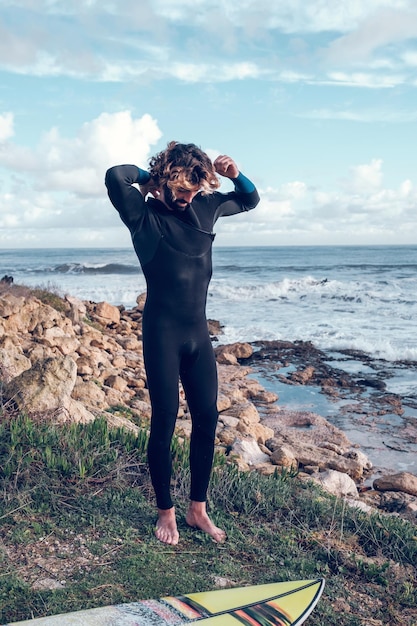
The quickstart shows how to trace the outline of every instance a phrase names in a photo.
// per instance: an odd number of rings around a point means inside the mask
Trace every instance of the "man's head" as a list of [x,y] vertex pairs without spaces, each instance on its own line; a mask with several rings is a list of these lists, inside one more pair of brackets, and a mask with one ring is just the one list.
[[172,141],[168,144],[167,148],[151,158],[149,173],[162,193],[160,198],[170,209],[185,210],[197,193],[207,194],[212,192],[219,187],[220,183],[210,159],[203,151],[193,144],[183,144]]

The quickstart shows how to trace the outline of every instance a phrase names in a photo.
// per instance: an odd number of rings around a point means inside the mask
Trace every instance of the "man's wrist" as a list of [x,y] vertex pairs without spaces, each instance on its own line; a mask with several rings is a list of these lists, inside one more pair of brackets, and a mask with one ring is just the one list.
[[234,183],[235,187],[236,190],[243,193],[252,193],[255,189],[255,185],[244,175],[239,171],[239,173],[237,177],[233,179],[232,179]]
[[136,181],[140,186],[145,185],[151,180],[151,176],[148,171],[138,168],[138,172],[137,181]]

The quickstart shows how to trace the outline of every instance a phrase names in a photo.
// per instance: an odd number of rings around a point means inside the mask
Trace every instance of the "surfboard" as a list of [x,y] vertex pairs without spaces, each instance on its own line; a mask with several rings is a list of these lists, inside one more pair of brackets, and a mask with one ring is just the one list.
[[154,600],[147,600],[86,610],[16,622],[4,626],[92,626],[180,626],[198,622],[198,626],[269,626],[298,626],[304,623],[315,607],[323,591],[325,583],[323,579],[291,581],[195,593],[175,597],[169,596]]

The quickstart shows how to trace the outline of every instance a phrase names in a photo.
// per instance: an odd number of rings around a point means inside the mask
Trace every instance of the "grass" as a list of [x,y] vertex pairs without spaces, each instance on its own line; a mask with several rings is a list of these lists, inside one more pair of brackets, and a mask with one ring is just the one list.
[[[287,473],[267,477],[254,473],[241,473],[223,457],[216,457],[210,494],[210,511],[215,523],[226,529],[229,538],[225,544],[217,545],[202,533],[188,528],[183,521],[189,490],[188,443],[176,439],[173,444],[174,464],[173,488],[179,520],[180,544],[174,548],[161,544],[154,538],[155,508],[146,462],[147,433],[144,429],[138,437],[126,431],[109,429],[103,418],[86,425],[77,424],[56,426],[13,414],[4,406],[0,413],[0,624],[9,622],[110,604],[217,588],[219,579],[225,579],[235,586],[266,583],[280,580],[325,577],[327,582],[324,595],[307,622],[311,626],[352,626],[382,624],[417,626],[416,564],[417,560],[417,528],[399,518],[376,514],[368,515],[323,492],[316,486]],[[56,588],[43,588],[38,582],[43,579],[53,580]]]

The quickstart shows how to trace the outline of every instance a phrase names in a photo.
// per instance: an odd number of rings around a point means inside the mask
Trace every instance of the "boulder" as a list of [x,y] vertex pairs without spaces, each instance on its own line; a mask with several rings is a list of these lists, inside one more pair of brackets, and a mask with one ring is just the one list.
[[286,446],[278,446],[271,455],[270,458],[272,464],[288,468],[297,468],[298,464],[297,460],[291,448]]
[[3,375],[8,381],[31,367],[31,361],[24,355],[16,337],[12,341],[12,338],[6,335],[0,343],[0,368],[3,373]]
[[242,461],[250,467],[252,467],[269,461],[269,456],[262,452],[256,440],[252,437],[237,439],[232,446],[231,453],[238,456]]
[[51,412],[68,407],[72,392],[76,383],[77,369],[75,361],[68,356],[50,357],[38,362],[5,385],[5,395],[15,403],[20,410],[29,413]]
[[417,496],[417,476],[407,472],[401,472],[399,473],[380,477],[373,482],[374,489],[381,491],[397,491],[412,495],[413,496]]
[[324,490],[338,497],[350,497],[357,498],[359,495],[355,482],[346,474],[335,470],[328,470],[311,475],[311,479],[315,482],[318,483]]
[[137,306],[138,311],[142,313],[144,309],[146,301],[147,294],[145,292],[137,296],[136,300]]
[[95,310],[95,315],[99,321],[104,325],[118,324],[120,321],[120,311],[117,307],[110,304],[106,302],[101,302],[96,305]]
[[219,359],[223,353],[224,354],[232,355],[236,359],[243,359],[250,358],[253,354],[253,349],[250,344],[246,343],[237,342],[237,343],[218,346],[215,350],[216,358]]

